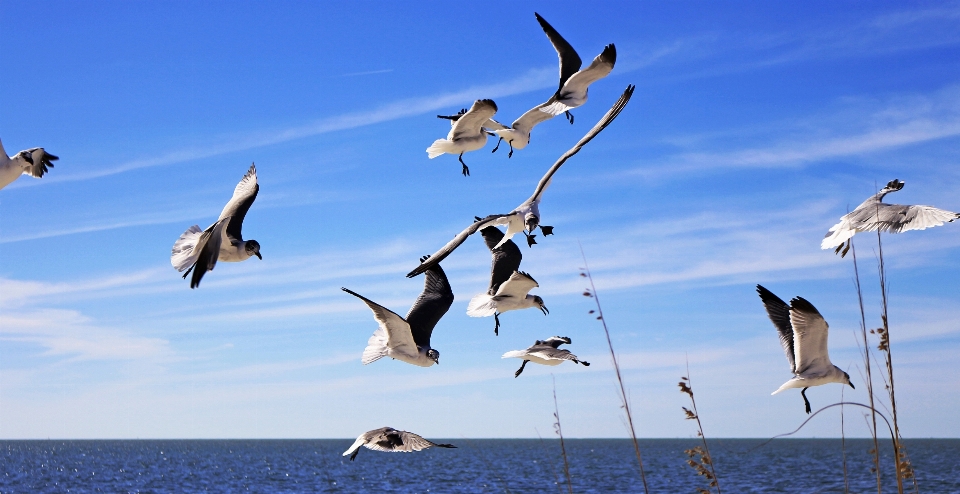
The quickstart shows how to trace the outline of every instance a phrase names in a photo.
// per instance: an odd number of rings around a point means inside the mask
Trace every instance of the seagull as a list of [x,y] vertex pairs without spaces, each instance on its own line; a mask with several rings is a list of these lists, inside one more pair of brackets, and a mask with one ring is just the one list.
[[[364,365],[368,364],[386,356],[422,367],[428,367],[439,363],[439,352],[430,346],[430,339],[435,326],[452,305],[454,298],[448,279],[438,263],[429,269],[425,278],[423,291],[404,318],[376,303],[346,288],[342,290],[363,300],[373,312],[379,327],[369,339],[361,360]],[[425,256],[420,259],[422,263],[429,256]]]
[[491,118],[482,126],[491,130],[500,138],[492,152],[496,152],[499,148],[500,143],[505,139],[508,143],[510,150],[507,158],[511,158],[514,150],[525,148],[529,143],[531,136],[531,131],[533,127],[542,122],[553,118],[555,115],[541,110],[554,103],[552,98],[548,101],[529,110],[523,114],[516,120],[509,127]]
[[553,176],[565,161],[579,152],[581,148],[591,140],[612,122],[620,113],[632,96],[635,87],[630,85],[613,106],[589,132],[573,147],[560,157],[540,180],[532,196],[508,214],[491,215],[476,221],[465,229],[418,267],[409,273],[406,277],[415,277],[440,262],[465,241],[470,235],[488,226],[507,225],[506,233],[494,248],[499,248],[517,233],[524,232],[529,247],[535,243],[533,232],[539,226],[544,235],[552,235],[553,226],[541,226],[539,208],[542,195],[551,183]]
[[499,247],[495,247],[504,236],[500,229],[494,226],[489,226],[481,230],[481,234],[492,255],[491,278],[488,291],[474,296],[467,307],[467,315],[474,317],[487,317],[491,315],[495,316],[495,335],[497,335],[500,324],[498,316],[502,312],[533,307],[539,308],[546,316],[549,312],[540,296],[529,295],[529,290],[540,285],[529,274],[518,271],[522,257],[521,251],[512,240],[508,240]]
[[607,76],[613,70],[616,60],[616,49],[614,44],[608,44],[586,69],[581,70],[582,61],[571,45],[548,23],[539,14],[535,13],[536,18],[557,52],[560,62],[560,73],[559,88],[553,97],[538,109],[553,116],[565,113],[568,120],[572,125],[574,119],[569,110],[583,105],[587,100],[588,86],[594,82]]
[[780,339],[792,372],[795,376],[771,394],[775,395],[789,388],[801,388],[807,414],[811,413],[811,406],[805,394],[806,388],[831,383],[847,384],[855,389],[848,374],[831,363],[828,352],[828,325],[816,308],[808,301],[800,297],[793,298],[789,306],[779,298],[761,285],[757,285],[756,289],[765,307],[769,317],[778,331]]
[[0,189],[10,184],[22,175],[29,175],[36,178],[41,178],[50,168],[54,167],[52,162],[59,159],[57,156],[47,153],[44,148],[39,147],[21,151],[10,157],[6,154],[1,141],[0,144]]
[[887,231],[895,233],[911,230],[919,230],[942,225],[946,222],[952,222],[960,218],[960,214],[924,205],[900,205],[883,203],[882,199],[886,194],[901,190],[906,183],[895,178],[876,194],[866,200],[853,211],[841,217],[840,222],[830,228],[821,244],[822,249],[836,248],[834,253],[841,253],[841,257],[845,256],[850,247],[849,239],[857,233],[868,231]]
[[567,337],[553,336],[542,341],[537,339],[534,344],[525,350],[521,350],[511,351],[503,354],[502,358],[519,358],[523,359],[522,365],[515,373],[515,377],[519,376],[528,362],[532,362],[544,365],[555,366],[567,360],[587,366],[591,363],[577,359],[578,357],[565,349],[557,349],[561,344],[571,344],[571,339]]
[[463,153],[480,149],[486,144],[488,134],[481,126],[497,112],[497,106],[493,100],[488,99],[476,100],[471,108],[454,116],[446,117],[438,115],[438,118],[445,118],[451,120],[451,129],[446,139],[439,139],[426,149],[429,158],[432,159],[445,153],[454,154],[459,154],[459,160],[462,165],[462,172],[464,176],[469,176],[469,169],[462,159]]
[[350,455],[350,460],[354,461],[361,446],[377,451],[392,452],[406,452],[420,451],[431,447],[456,448],[453,444],[437,444],[425,439],[418,435],[407,431],[400,431],[390,427],[384,427],[361,434],[342,456]]
[[241,229],[245,215],[256,198],[259,190],[255,166],[253,163],[237,186],[231,199],[224,208],[216,222],[205,230],[201,230],[198,225],[191,226],[175,243],[172,250],[171,263],[185,278],[193,271],[190,288],[197,288],[203,275],[213,270],[218,260],[226,262],[240,262],[254,256],[261,260],[260,245],[256,240],[243,241]]

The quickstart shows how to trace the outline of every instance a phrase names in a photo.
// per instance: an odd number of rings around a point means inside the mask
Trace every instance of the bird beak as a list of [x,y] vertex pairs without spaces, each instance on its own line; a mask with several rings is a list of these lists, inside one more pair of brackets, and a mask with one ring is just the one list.
[[256,257],[258,257],[258,259],[262,260],[262,256],[258,250],[257,252],[255,252]]
[[853,384],[848,382],[848,384],[849,384],[851,388],[856,389],[854,385]]
[[544,314],[545,315],[549,314],[549,310],[544,306],[546,305],[541,305],[540,308],[541,310]]

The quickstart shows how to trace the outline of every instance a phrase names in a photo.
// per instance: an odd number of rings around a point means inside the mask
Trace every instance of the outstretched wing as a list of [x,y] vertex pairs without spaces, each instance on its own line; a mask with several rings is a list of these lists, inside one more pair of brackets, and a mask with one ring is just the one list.
[[406,277],[413,277],[423,273],[432,267],[437,265],[466,240],[471,235],[480,229],[489,226],[500,224],[505,224],[509,214],[502,214],[498,215],[491,215],[476,221],[457,235],[449,242],[423,262],[418,267],[407,274]]
[[547,360],[565,360],[578,362],[581,360],[569,351],[565,349],[559,349],[549,345],[536,345],[527,350],[527,355],[534,356]]
[[449,139],[453,140],[465,135],[473,136],[479,133],[481,128],[497,111],[497,107],[493,100],[488,99],[476,100],[469,110],[455,121],[450,132]]
[[362,300],[373,313],[376,321],[378,322],[379,328],[385,332],[387,336],[387,345],[391,348],[397,348],[406,347],[407,354],[417,354],[416,345],[412,336],[409,324],[402,317],[390,310],[368,299],[357,293],[342,287],[342,290]]
[[550,100],[529,110],[512,123],[512,127],[518,131],[528,134],[531,132],[533,127],[542,122],[553,118],[555,115],[542,111],[540,109],[550,105]]
[[794,343],[794,331],[790,319],[790,307],[781,299],[761,285],[757,285],[756,289],[763,303],[768,315],[778,332],[780,341],[785,353],[791,369],[791,373],[796,373],[796,365]]
[[230,216],[232,218],[226,229],[225,233],[231,242],[240,242],[243,240],[242,235],[242,225],[245,215],[256,198],[259,190],[255,165],[253,163],[235,188],[234,194],[221,213],[220,218],[224,218]]
[[[200,251],[192,268],[193,272],[191,279],[191,289],[198,287],[201,280],[207,271],[212,271],[216,265],[219,255],[220,248],[222,243],[223,231],[230,218],[230,216],[219,220],[203,232],[197,242],[195,250],[199,247]],[[191,272],[188,270],[184,277]]]
[[527,203],[532,203],[539,200],[541,195],[547,188],[550,184],[553,176],[566,160],[578,153],[581,148],[589,142],[613,121],[620,113],[629,101],[634,91],[635,86],[629,85],[621,96],[611,108],[589,132],[574,146],[562,155],[539,181],[538,185],[533,194],[527,201]]
[[601,54],[597,56],[587,68],[572,75],[560,89],[559,93],[579,93],[585,91],[594,82],[609,75],[614,67],[616,60],[616,49],[614,44],[609,44],[604,49]]
[[413,340],[419,347],[430,348],[430,341],[433,329],[443,316],[448,311],[454,300],[454,295],[448,280],[441,266],[437,264],[427,269],[424,281],[424,289],[409,311],[406,318],[412,333]]
[[52,162],[60,159],[56,156],[46,152],[43,148],[31,148],[26,152],[30,153],[33,164],[24,169],[24,173],[36,178],[41,178],[48,170],[48,168],[53,168],[54,166]]
[[496,293],[502,283],[508,280],[514,272],[518,270],[520,266],[522,258],[522,254],[519,248],[512,240],[508,240],[498,247],[495,246],[504,238],[503,232],[495,226],[489,226],[480,230],[486,245],[491,252],[492,259],[491,272],[491,278],[488,292],[491,296]]
[[557,52],[559,59],[559,81],[558,92],[572,75],[579,71],[582,65],[582,61],[577,53],[571,45],[548,23],[537,13],[535,13],[536,18],[546,35]]
[[528,274],[523,272],[515,271],[505,282],[500,285],[495,295],[497,297],[510,297],[522,299],[526,297],[530,290],[540,285]]
[[840,222],[833,226],[828,232],[821,244],[821,249],[826,249],[840,245],[855,234],[860,232],[875,231],[898,233],[911,230],[921,230],[942,225],[946,222],[952,222],[960,218],[960,214],[953,212],[923,205],[903,205],[879,203],[875,202],[864,205],[842,217]]
[[794,332],[796,367],[796,374],[802,374],[811,370],[828,369],[832,366],[828,352],[828,325],[822,316],[811,303],[800,297],[795,297],[791,302],[790,321]]

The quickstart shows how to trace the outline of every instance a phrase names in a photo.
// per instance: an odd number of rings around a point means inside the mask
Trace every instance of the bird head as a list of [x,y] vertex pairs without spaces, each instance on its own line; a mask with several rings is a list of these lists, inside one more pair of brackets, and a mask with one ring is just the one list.
[[431,348],[426,352],[426,356],[430,359],[434,361],[438,366],[439,364],[439,352],[436,350]]
[[549,314],[549,310],[545,307],[543,299],[539,296],[534,296],[533,299],[537,306],[544,314],[545,315]]
[[539,217],[532,212],[528,212],[525,216],[524,220],[527,228],[527,232],[532,233],[536,229],[539,224]]
[[848,373],[844,372],[843,372],[845,379],[845,384],[848,384],[851,388],[855,389],[855,387],[850,381],[850,377]]
[[245,249],[246,253],[250,256],[254,256],[258,257],[258,259],[262,260],[262,256],[260,253],[260,244],[255,240],[249,240],[245,242]]
[[888,191],[897,191],[901,190],[904,186],[905,182],[896,179],[889,181],[884,188]]

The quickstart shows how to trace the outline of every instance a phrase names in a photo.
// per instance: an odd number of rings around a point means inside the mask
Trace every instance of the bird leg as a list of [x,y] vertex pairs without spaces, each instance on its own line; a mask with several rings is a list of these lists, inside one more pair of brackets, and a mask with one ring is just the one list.
[[541,225],[539,226],[544,236],[551,235],[553,234],[553,228],[555,228],[551,226],[547,226]]
[[571,125],[572,124],[574,123],[574,117],[569,111],[565,111],[565,115]]
[[528,245],[528,247],[533,247],[531,246],[537,243],[534,239],[537,235],[530,234],[523,232],[526,237]]
[[519,369],[515,372],[515,378],[519,376],[522,372],[523,371],[526,364],[527,364],[528,360],[523,360],[523,362]]
[[846,246],[841,253],[841,258],[845,257],[846,253],[848,252],[851,247],[852,243],[852,240],[848,240],[846,243]]
[[463,162],[462,157],[463,153],[460,153],[459,158],[458,158],[463,168],[462,167],[462,172],[465,177],[470,175],[469,170],[469,169],[465,163]]
[[508,158],[512,158],[512,153],[513,155],[514,150],[512,146],[512,141],[511,139],[508,143],[510,147],[510,150],[508,154]]
[[499,319],[498,317],[499,313],[497,312],[495,312],[495,336],[498,336],[498,332],[500,325]]
[[504,138],[500,137],[495,147],[492,151],[492,153],[494,153],[498,150],[499,146],[503,139]]
[[808,388],[806,387],[802,389],[801,394],[804,400],[806,413],[809,414],[811,413],[811,407],[809,402],[806,396],[805,397],[805,392]]

